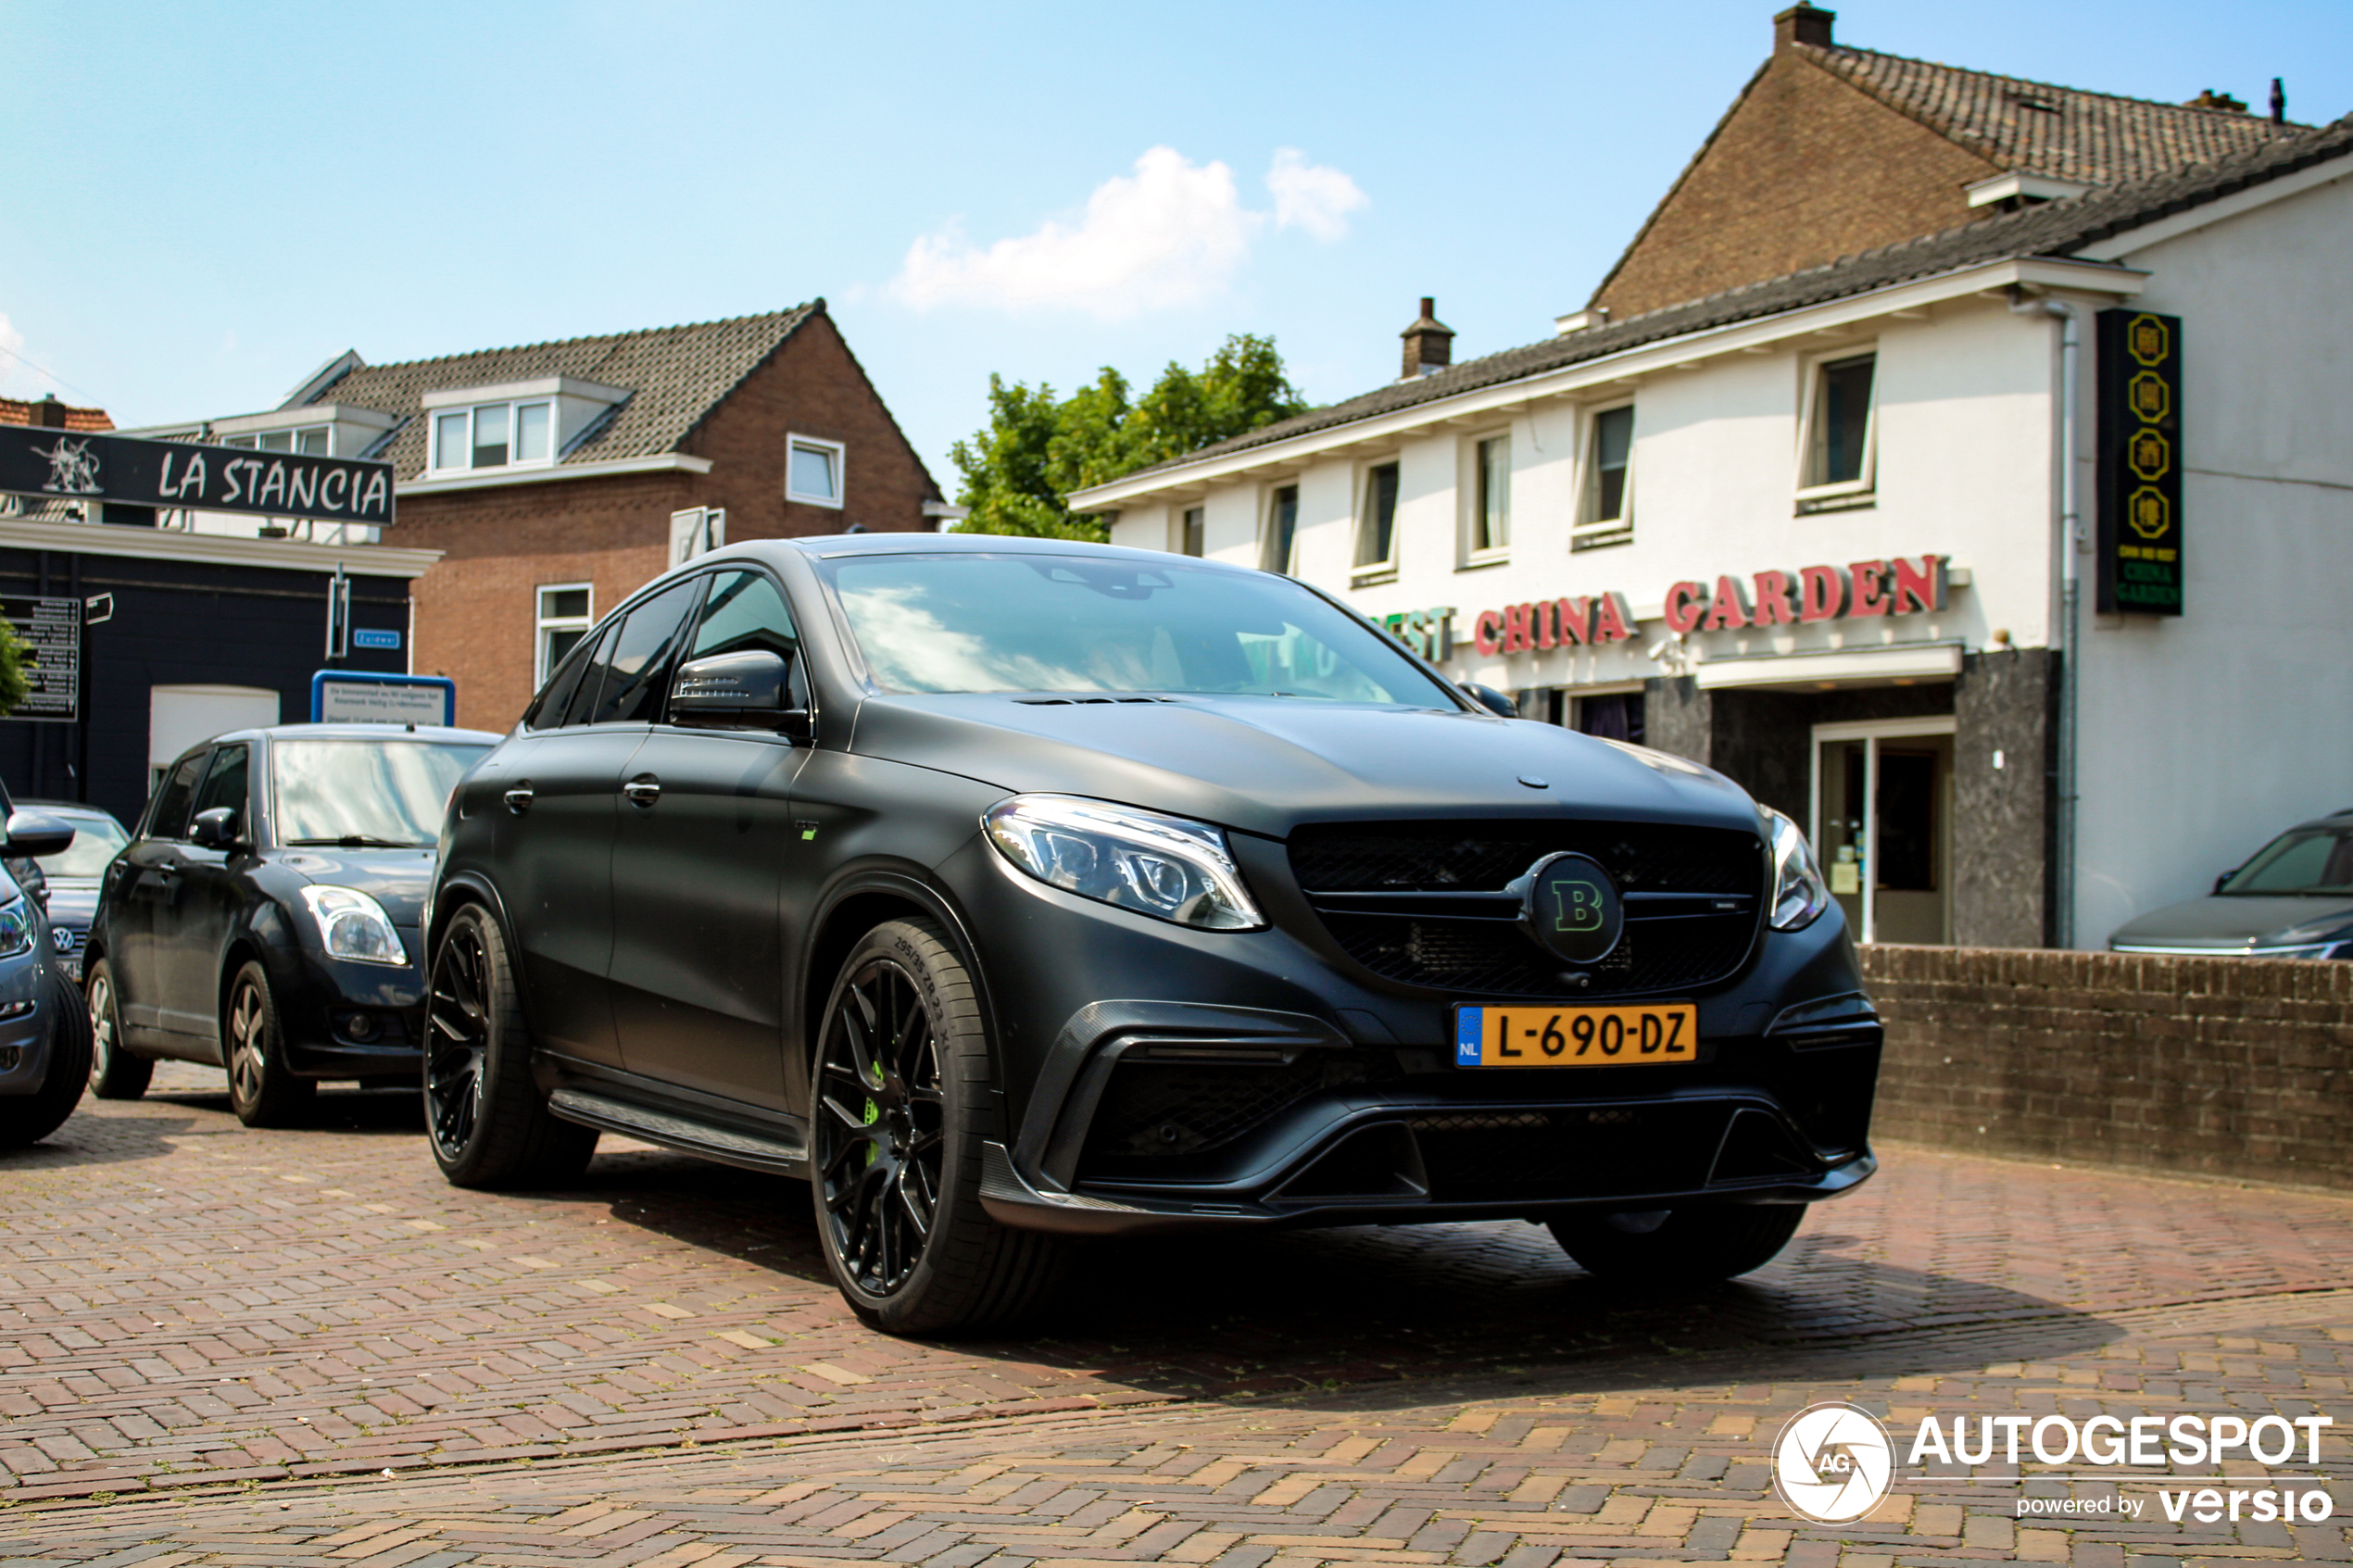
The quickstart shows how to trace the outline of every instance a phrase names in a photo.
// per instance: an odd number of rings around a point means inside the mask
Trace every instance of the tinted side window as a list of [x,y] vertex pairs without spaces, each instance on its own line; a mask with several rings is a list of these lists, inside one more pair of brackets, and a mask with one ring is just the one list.
[[696,659],[749,650],[769,650],[791,658],[797,643],[792,618],[780,591],[771,579],[757,571],[736,571],[716,573],[688,658]]
[[247,818],[248,748],[245,745],[222,746],[215,751],[213,762],[195,798],[189,817],[222,806],[236,810],[241,825]]
[[610,625],[596,640],[582,660],[577,687],[564,704],[559,723],[568,726],[588,723],[604,682],[612,645],[619,627]]
[[582,633],[569,654],[562,661],[525,716],[525,726],[535,730],[553,728],[562,724],[567,708],[581,685],[584,672],[589,668],[594,652],[593,638]]
[[209,752],[202,751],[185,759],[176,766],[161,788],[145,827],[146,835],[156,838],[177,839],[184,837],[193,796]]
[[710,580],[699,575],[675,584],[633,608],[611,639],[609,671],[594,714],[596,722],[652,721],[659,718],[666,678],[689,615]]

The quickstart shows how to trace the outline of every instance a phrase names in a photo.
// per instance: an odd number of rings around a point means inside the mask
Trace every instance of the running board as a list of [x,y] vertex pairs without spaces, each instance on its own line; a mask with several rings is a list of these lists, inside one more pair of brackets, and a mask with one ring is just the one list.
[[798,1177],[806,1177],[807,1151],[803,1141],[720,1126],[576,1088],[561,1087],[549,1096],[548,1108],[552,1114],[575,1123],[621,1134],[730,1165]]

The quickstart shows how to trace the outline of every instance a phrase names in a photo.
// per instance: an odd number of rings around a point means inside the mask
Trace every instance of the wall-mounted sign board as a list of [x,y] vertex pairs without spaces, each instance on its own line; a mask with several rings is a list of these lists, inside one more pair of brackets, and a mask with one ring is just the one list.
[[0,595],[0,614],[31,650],[23,671],[28,687],[26,697],[6,717],[37,721],[69,722],[78,720],[83,608],[81,598]]
[[391,463],[0,424],[0,490],[51,499],[90,501],[138,507],[198,509],[386,526],[394,522],[393,470]]
[[2184,546],[2183,508],[2182,322],[2179,318],[2118,307],[2097,313],[2097,511],[2095,604],[2100,612],[2179,616],[2184,609]]
[[311,722],[370,722],[445,726],[455,724],[455,683],[447,678],[334,670],[316,672],[311,683]]

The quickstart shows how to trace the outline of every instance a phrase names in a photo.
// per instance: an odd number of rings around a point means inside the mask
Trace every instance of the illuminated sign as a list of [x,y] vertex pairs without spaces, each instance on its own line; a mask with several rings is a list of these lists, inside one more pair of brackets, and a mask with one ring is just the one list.
[[2178,615],[2183,612],[2183,550],[2181,470],[2181,323],[2178,318],[2122,308],[2101,311],[2095,319],[2098,395],[2097,462],[2098,505],[2095,603],[2101,612]]

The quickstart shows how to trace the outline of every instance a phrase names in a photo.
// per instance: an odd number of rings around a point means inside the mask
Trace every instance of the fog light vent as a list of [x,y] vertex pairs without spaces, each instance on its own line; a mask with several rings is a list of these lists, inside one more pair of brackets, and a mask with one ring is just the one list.
[[0,1047],[0,1073],[11,1072],[18,1068],[21,1060],[21,1049],[16,1047]]

